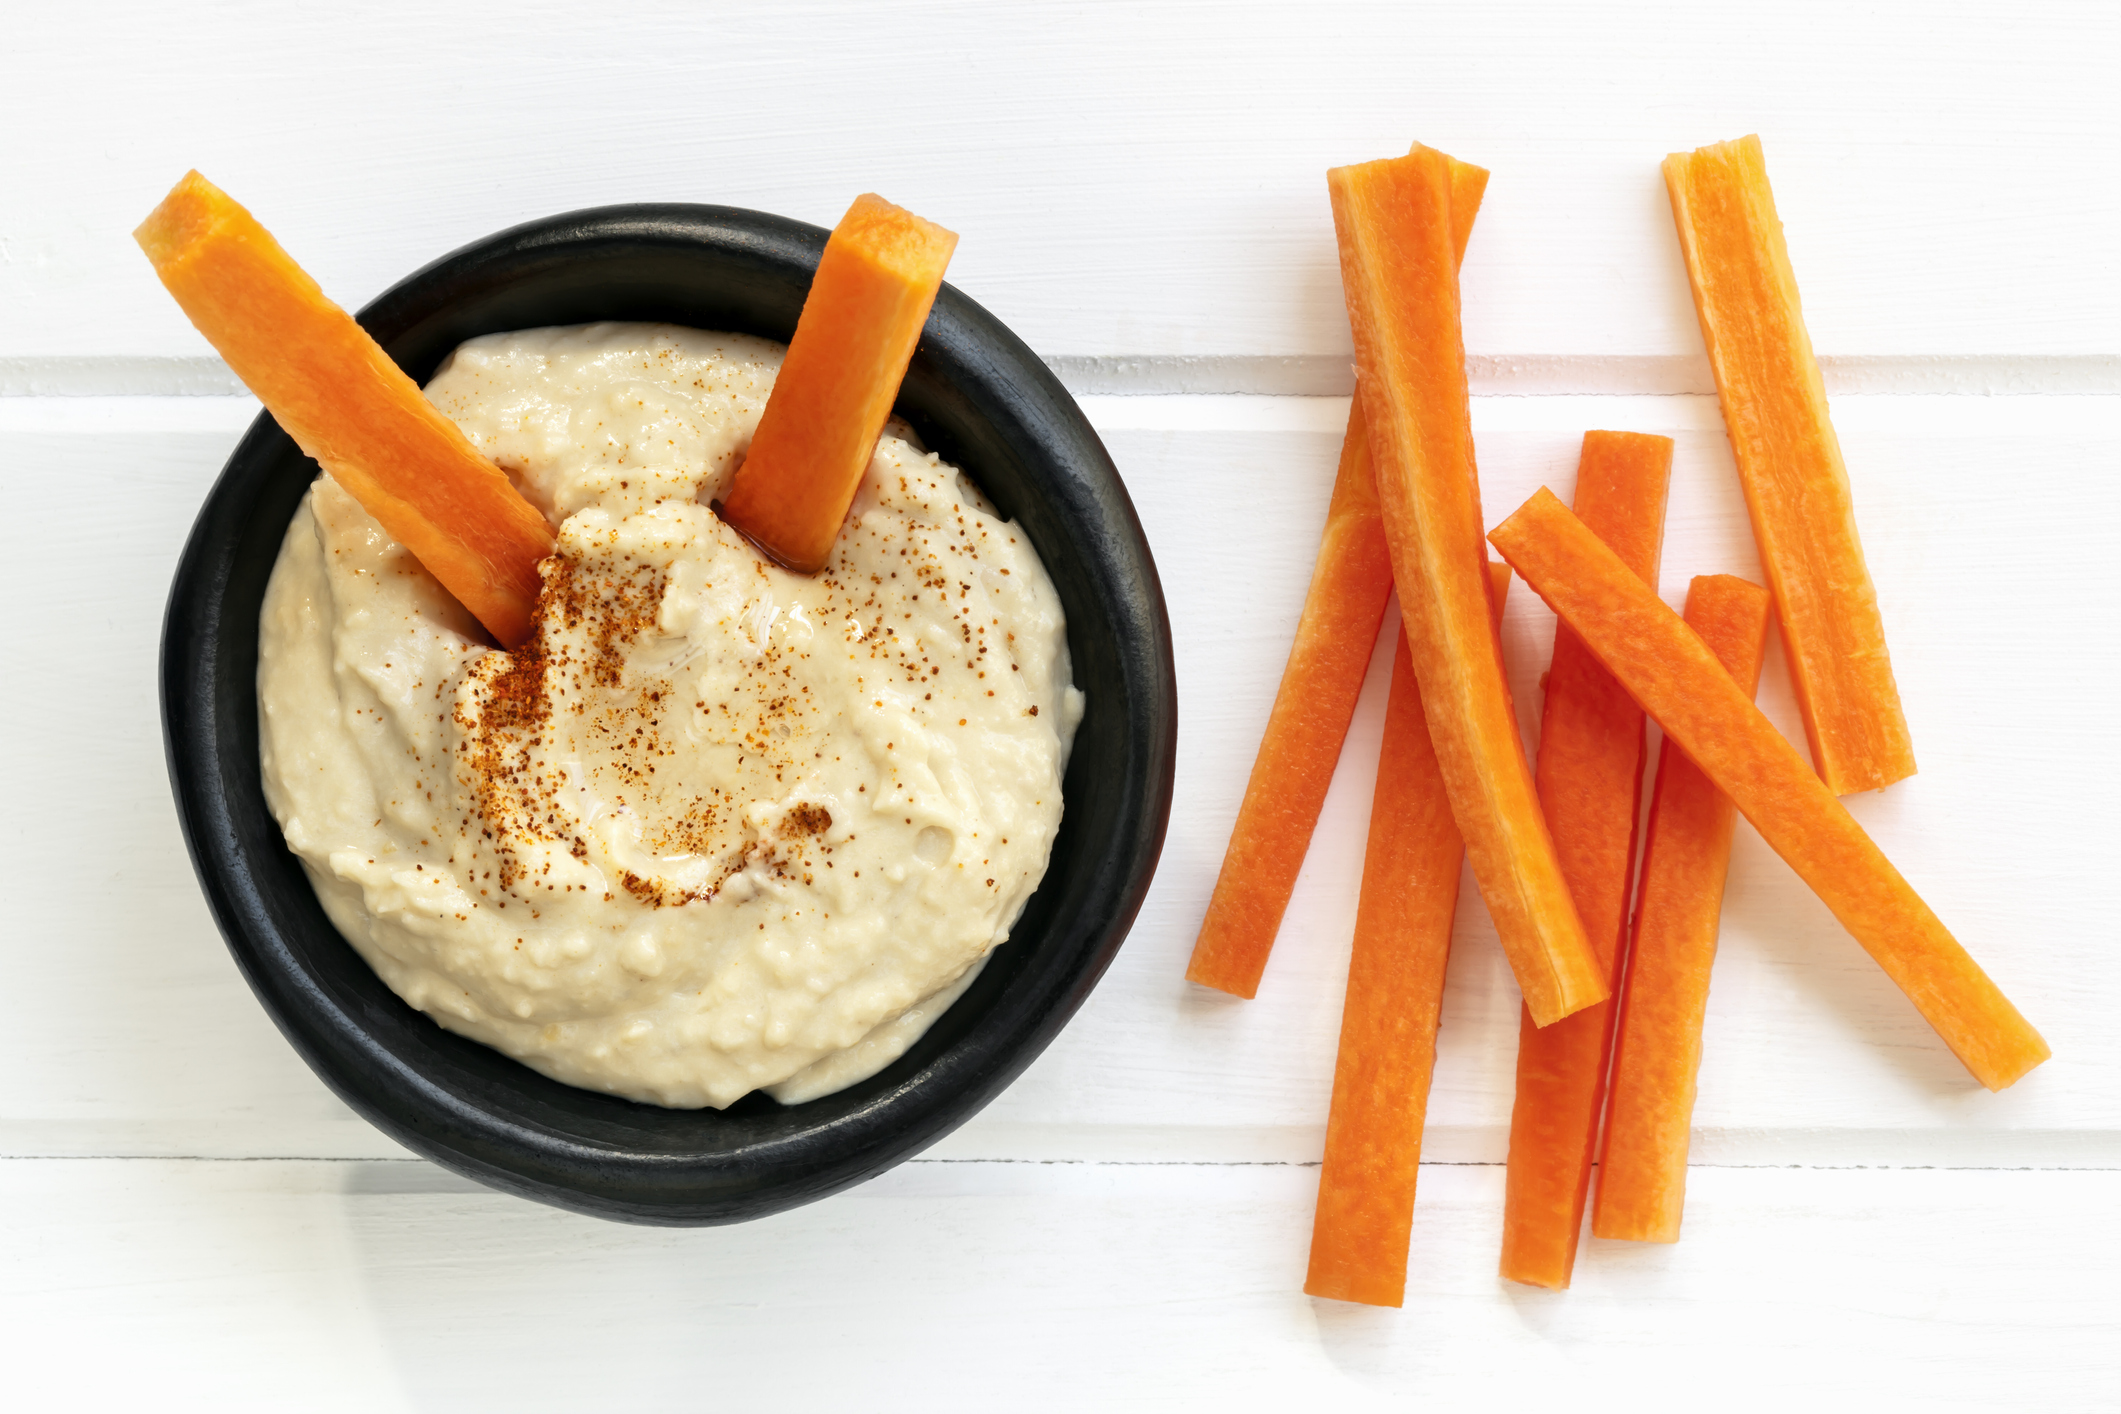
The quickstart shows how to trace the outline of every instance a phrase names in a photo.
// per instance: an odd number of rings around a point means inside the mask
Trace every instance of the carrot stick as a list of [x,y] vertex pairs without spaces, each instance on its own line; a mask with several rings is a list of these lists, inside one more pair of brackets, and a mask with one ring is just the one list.
[[[1571,892],[1608,984],[1618,990],[1646,752],[1643,712],[1565,624],[1557,626],[1545,691],[1536,778],[1540,799]],[[1609,998],[1542,1029],[1526,1010],[1521,1023],[1507,1168],[1501,1276],[1554,1289],[1568,1286],[1582,1226],[1612,1041],[1615,1005]],[[1584,437],[1574,501],[1577,514],[1645,585],[1656,585],[1673,444],[1663,436],[1593,431]]]
[[[1633,936],[1618,1004],[1620,1012],[1591,1230],[1599,1237],[1673,1243],[1679,1237],[1690,1126],[1702,1047],[1702,1030],[1735,817],[1729,800],[1668,737],[1661,748],[1643,861]],[[1683,616],[1748,698],[1757,688],[1772,600],[1767,591],[1740,578],[1718,575],[1693,579]]]
[[[1314,1296],[1393,1307],[1402,1305],[1422,1136],[1463,851],[1431,742],[1406,639],[1401,633],[1396,649],[1346,992],[1306,1290]],[[1499,617],[1510,579],[1506,565],[1490,565],[1494,614]]]
[[1826,786],[1723,669],[1712,651],[1549,492],[1541,490],[1488,536],[1521,577],[1577,632],[1595,655],[1750,821],[1770,847],[1789,863],[1903,991],[1978,1080],[1992,1090],[2007,1087],[2051,1055],[2047,1044],[1961,947]]
[[826,564],[896,397],[958,238],[955,234],[871,194],[859,196],[829,238],[788,350],[748,451],[719,512],[773,559],[799,572],[814,573]]
[[1291,896],[1356,704],[1393,583],[1358,404],[1352,409],[1320,549],[1295,639],[1186,974],[1189,980],[1245,998],[1254,997]]
[[1785,650],[1816,768],[1834,794],[1882,788],[1917,771],[1885,643],[1878,604],[1857,535],[1848,475],[1833,427],[1757,136],[1668,156],[1663,168],[1694,297],[1753,528],[1783,628]]
[[[1299,626],[1187,973],[1188,979],[1247,999],[1254,996],[1291,896],[1345,738],[1393,584],[1359,398],[1352,403],[1327,521]],[[1453,240],[1461,260],[1487,179],[1486,170],[1453,161],[1451,172]]]
[[343,309],[332,303],[250,213],[194,171],[186,175],[134,234],[178,305],[287,432],[506,647],[527,639],[541,582],[536,566],[552,549],[555,536],[544,518]]
[[1358,395],[1364,406],[1384,525],[1416,672],[1446,786],[1473,868],[1526,1001],[1544,1025],[1605,997],[1608,991],[1560,870],[1511,709],[1497,634],[1489,615],[1481,514],[1470,430],[1456,268],[1451,249],[1449,177],[1445,155],[1422,147],[1406,157],[1335,169],[1327,174],[1357,360]]

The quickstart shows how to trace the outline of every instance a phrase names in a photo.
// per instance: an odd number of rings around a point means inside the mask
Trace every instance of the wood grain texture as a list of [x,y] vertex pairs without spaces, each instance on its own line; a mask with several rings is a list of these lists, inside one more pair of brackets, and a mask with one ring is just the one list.
[[[610,201],[693,200],[762,208],[829,225],[857,191],[878,189],[964,234],[951,280],[1053,356],[1348,357],[1322,172],[1428,141],[1495,172],[1464,274],[1472,355],[1698,356],[1701,348],[1656,166],[1666,152],[1758,130],[1767,142],[1816,346],[1825,355],[2113,355],[2121,351],[2121,287],[2101,273],[2121,234],[2121,149],[2111,71],[2121,54],[2121,12],[2097,0],[2004,9],[1967,0],[1854,7],[1818,0],[1737,12],[1657,0],[1583,9],[1541,0],[1414,10],[1388,3],[1294,8],[1269,0],[1028,8],[960,3],[665,7],[627,22],[550,0],[441,9],[400,1],[339,11],[286,12],[249,6],[18,7],[8,20],[0,130],[37,136],[0,152],[0,355],[188,355],[205,349],[159,293],[125,233],[188,166],[239,194],[336,299],[351,307],[456,245],[534,217]],[[937,88],[873,121],[879,97],[928,80]]]

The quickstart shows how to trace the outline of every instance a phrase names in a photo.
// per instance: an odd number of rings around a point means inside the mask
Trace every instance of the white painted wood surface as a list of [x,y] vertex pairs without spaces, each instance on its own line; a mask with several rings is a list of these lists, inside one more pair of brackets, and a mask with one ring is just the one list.
[[[1408,1397],[1732,1402],[2110,1408],[2121,1382],[2109,1270],[2121,1252],[2121,951],[2116,950],[2121,592],[2121,106],[2113,6],[1796,5],[1716,16],[1692,6],[1295,7],[1214,5],[672,7],[622,19],[576,6],[376,7],[299,18],[259,5],[0,15],[0,479],[16,549],[0,561],[0,739],[11,751],[0,1035],[0,1403],[217,1408],[516,1409],[747,1397],[787,1405],[1402,1407]],[[169,305],[125,233],[188,165],[234,190],[349,304],[461,242],[534,215],[611,200],[721,200],[826,221],[871,186],[964,232],[954,281],[1014,325],[1082,391],[1136,498],[1169,589],[1184,700],[1177,805],[1157,886],[1113,972],[1054,1048],[986,1113],[917,1163],[817,1207],[732,1231],[644,1233],[492,1196],[409,1158],[330,1097],[275,1035],[232,966],[190,879],[162,775],[152,676],[162,591],[192,511],[254,408]],[[1852,807],[2054,1044],[2057,1058],[2004,1096],[1981,1093],[1803,887],[1742,829],[1712,1005],[1686,1241],[1668,1250],[1590,1241],[1569,1294],[1506,1289],[1493,1276],[1516,998],[1478,904],[1465,908],[1452,970],[1406,1311],[1358,1312],[1298,1292],[1382,701],[1373,681],[1260,999],[1235,1004],[1179,979],[1306,583],[1349,383],[1322,169],[1429,141],[1496,171],[1465,268],[1476,429],[1491,520],[1543,482],[1566,494],[1583,428],[1665,431],[1679,441],[1663,592],[1676,603],[1692,573],[1757,573],[1655,168],[1664,151],[1760,130],[1830,384],[1922,774]],[[1506,633],[1529,726],[1552,619],[1519,594]],[[1778,663],[1762,701],[1795,730]]]
[[1189,3],[668,6],[627,23],[551,0],[471,10],[398,1],[288,18],[270,5],[129,6],[122,21],[59,5],[13,15],[0,117],[8,132],[53,134],[10,151],[0,357],[201,356],[206,347],[161,294],[126,234],[179,173],[195,165],[249,204],[328,289],[361,301],[440,252],[524,219],[610,201],[706,199],[830,222],[872,185],[964,234],[951,276],[1047,354],[1086,358],[1346,359],[1349,352],[1322,176],[1327,166],[1399,151],[1417,136],[1496,173],[1465,266],[1468,349],[1477,356],[1695,358],[1699,341],[1656,164],[1667,151],[1761,131],[1818,347],[1837,356],[2115,358],[2121,293],[2096,262],[2121,239],[2121,132],[2112,77],[2116,20],[2109,4],[1781,4],[1717,19],[1689,3],[1292,6],[1277,0]]
[[1406,1308],[1389,1312],[1313,1300],[1299,1294],[1315,1169],[913,1162],[837,1200],[734,1229],[679,1231],[619,1227],[505,1199],[414,1163],[0,1162],[0,1312],[17,1357],[8,1379],[14,1407],[509,1411],[703,1407],[788,1410],[1377,1409],[1601,1408],[2110,1409],[2111,1341],[2121,1302],[2080,1246],[2112,1204],[2109,1174],[1703,1169],[1684,1243],[1602,1252],[1566,1294],[1503,1286],[1491,1276],[1503,1181],[1496,1167],[1425,1167]]

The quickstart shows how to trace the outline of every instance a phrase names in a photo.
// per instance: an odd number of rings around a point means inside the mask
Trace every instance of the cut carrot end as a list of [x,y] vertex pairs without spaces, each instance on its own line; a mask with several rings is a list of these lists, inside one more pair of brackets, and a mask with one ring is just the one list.
[[[1351,408],[1326,526],[1296,636],[1186,974],[1191,981],[1247,999],[1255,995],[1294,887],[1338,760],[1393,584],[1359,400]],[[1455,254],[1461,259],[1488,176],[1484,170],[1453,161],[1452,217]]]
[[829,238],[782,365],[744,462],[719,510],[771,558],[798,572],[814,573],[825,566],[890,413],[957,242],[957,235],[869,193],[857,198]]
[[135,239],[158,269],[177,260],[208,237],[219,220],[241,209],[196,170],[187,172],[145,221],[133,232]]
[[[1730,801],[1669,738],[1661,749],[1643,857],[1632,940],[1623,983],[1591,1231],[1600,1238],[1672,1243],[1680,1236],[1691,1120],[1702,1048],[1702,1033],[1735,817]],[[1772,604],[1769,592],[1740,578],[1718,575],[1693,579],[1683,617],[1749,699],[1758,685]]]
[[1780,617],[1790,671],[1817,771],[1835,794],[1877,789],[1916,773],[1910,737],[1886,648],[1877,598],[1858,539],[1848,474],[1831,421],[1822,378],[1802,316],[1797,286],[1757,136],[1668,156],[1663,168],[1685,263],[1752,525]]
[[344,310],[332,303],[243,206],[191,171],[134,234],[183,311],[288,433],[507,648],[528,638],[540,586],[537,565],[553,547],[552,527]]
[[1705,643],[1550,493],[1542,490],[1488,536],[1505,558],[1748,819],[1773,850],[1789,863],[1895,982],[1979,1081],[1990,1089],[2004,1089],[2051,1055],[2046,1043],[1958,943],[1827,787],[1734,682]]
[[1401,587],[1411,652],[1444,778],[1472,867],[1528,1006],[1542,1025],[1604,999],[1608,991],[1563,879],[1512,713],[1497,634],[1490,619],[1452,240],[1450,167],[1443,154],[1421,147],[1406,157],[1335,169],[1328,174],[1344,288],[1357,356],[1358,381],[1395,581]]
[[[1396,646],[1345,1000],[1306,1287],[1308,1294],[1364,1304],[1395,1306],[1402,1304],[1427,1098],[1464,850],[1437,764],[1404,634]],[[1499,617],[1510,581],[1506,565],[1490,566],[1494,614]]]
[[[1545,689],[1536,785],[1564,875],[1609,987],[1619,984],[1646,750],[1642,710],[1565,625],[1557,628]],[[1527,1012],[1521,1023],[1508,1157],[1501,1273],[1508,1280],[1564,1288],[1571,1278],[1589,1187],[1613,1033],[1614,1005],[1609,999],[1540,1029]],[[1667,437],[1593,430],[1584,436],[1575,495],[1577,514],[1646,586],[1657,582],[1673,446]]]

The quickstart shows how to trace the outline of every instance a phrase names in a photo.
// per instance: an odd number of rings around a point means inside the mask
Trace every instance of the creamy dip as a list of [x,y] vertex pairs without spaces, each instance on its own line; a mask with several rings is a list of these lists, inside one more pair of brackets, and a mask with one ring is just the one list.
[[724,1106],[756,1088],[792,1104],[862,1080],[900,1055],[964,988],[1039,884],[1061,816],[1061,777],[1084,699],[1072,684],[1061,604],[1031,545],[961,477],[894,423],[880,442],[828,569],[812,578],[776,569],[710,510],[741,459],[781,360],[778,344],[659,325],[606,324],[485,336],[460,347],[425,391],[558,527],[532,641],[511,654],[490,648],[464,610],[329,476],[319,478],[289,526],[263,605],[258,679],[265,795],[334,924],[397,994],[438,1021],[564,1082],[672,1107]]

